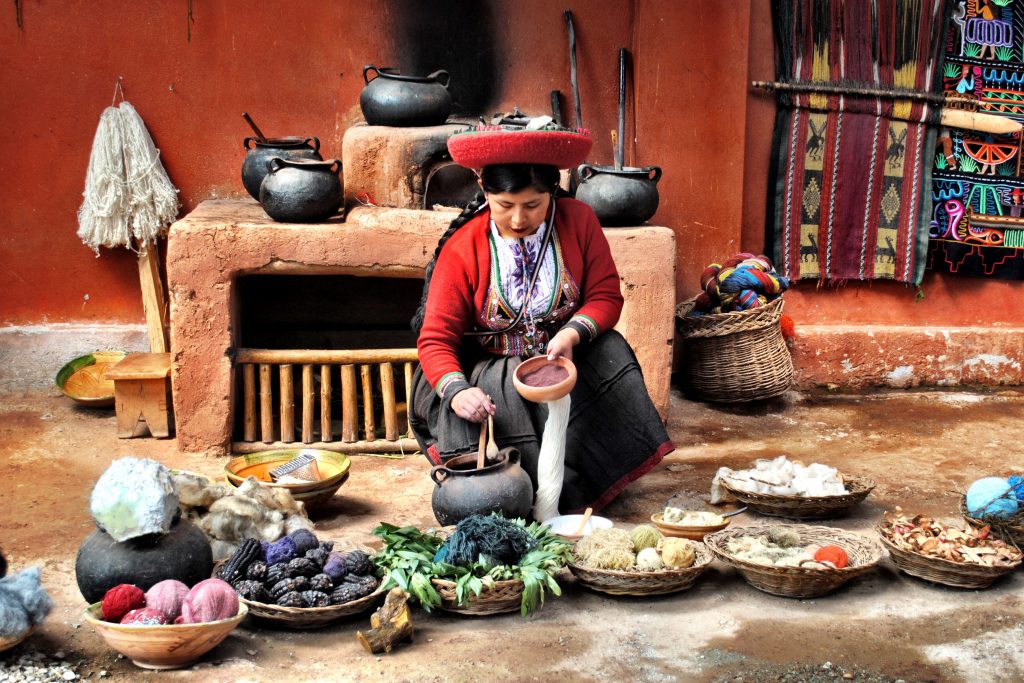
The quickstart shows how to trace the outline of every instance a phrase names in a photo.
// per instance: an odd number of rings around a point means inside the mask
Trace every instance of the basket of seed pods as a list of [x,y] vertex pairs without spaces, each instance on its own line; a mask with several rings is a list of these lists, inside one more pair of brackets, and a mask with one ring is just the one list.
[[344,618],[364,613],[379,603],[383,598],[376,566],[372,560],[372,550],[348,542],[319,541],[311,531],[300,529],[271,544],[247,538],[231,558],[215,567],[214,576],[225,580],[235,588],[241,602],[247,605],[252,616],[278,626],[297,629],[309,629],[322,627]]
[[993,536],[989,528],[962,527],[943,523],[924,515],[909,517],[898,506],[894,512],[885,511],[883,520],[877,524],[876,530],[896,566],[903,572],[934,583],[955,587],[975,589],[988,587],[997,579],[1019,567],[1022,562],[1022,554],[1020,550]]

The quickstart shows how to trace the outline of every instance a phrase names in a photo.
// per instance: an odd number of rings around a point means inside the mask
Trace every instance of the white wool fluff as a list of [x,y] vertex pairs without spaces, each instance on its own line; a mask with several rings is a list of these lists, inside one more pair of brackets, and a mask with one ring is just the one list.
[[717,498],[724,501],[721,491],[720,481],[725,478],[732,488],[747,492],[777,495],[792,495],[806,497],[819,497],[844,494],[848,492],[837,469],[823,464],[816,463],[806,466],[798,462],[791,461],[783,454],[771,460],[763,459],[756,460],[752,469],[734,471],[728,468],[723,467],[718,470],[712,483],[711,502],[715,504],[717,488]]

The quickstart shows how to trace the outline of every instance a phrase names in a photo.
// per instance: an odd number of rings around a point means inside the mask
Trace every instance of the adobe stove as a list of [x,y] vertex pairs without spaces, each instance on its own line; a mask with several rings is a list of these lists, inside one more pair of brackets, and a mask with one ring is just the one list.
[[[446,137],[465,126],[448,124],[434,127],[404,128],[356,125],[344,134],[342,160],[347,212],[344,218],[311,225],[273,222],[254,200],[209,200],[170,227],[167,257],[174,407],[178,445],[182,452],[228,454],[302,445],[345,452],[410,452],[418,449],[408,430],[406,406],[416,359],[415,341],[404,325],[417,301],[425,266],[457,209],[475,192],[475,177],[447,158]],[[635,350],[654,404],[664,417],[667,411],[674,330],[675,236],[669,228],[647,225],[605,230],[620,274],[625,304],[618,328]]]

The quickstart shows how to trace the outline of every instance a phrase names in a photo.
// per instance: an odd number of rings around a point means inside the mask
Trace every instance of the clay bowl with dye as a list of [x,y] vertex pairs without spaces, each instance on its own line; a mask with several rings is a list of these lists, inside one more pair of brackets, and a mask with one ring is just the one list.
[[108,407],[114,405],[114,382],[105,378],[106,371],[125,358],[126,353],[118,351],[101,351],[76,358],[64,365],[56,375],[55,383],[62,393],[80,404],[96,407]]
[[729,525],[730,520],[714,513],[700,513],[707,517],[698,517],[694,513],[694,521],[682,523],[669,523],[664,520],[664,513],[659,512],[651,515],[651,521],[663,536],[690,539],[688,540],[702,541],[707,534],[723,530]]
[[238,613],[233,617],[219,621],[190,624],[147,625],[114,623],[101,620],[101,602],[88,606],[83,617],[101,636],[109,646],[129,659],[137,666],[148,669],[173,669],[187,667],[218,645],[235,629],[248,613],[248,607],[240,602]]
[[563,356],[550,361],[546,356],[537,356],[521,363],[516,369],[513,376],[513,384],[520,395],[525,399],[533,402],[540,403],[557,400],[569,394],[575,385],[577,377],[575,365]]
[[[260,482],[268,486],[288,490],[295,500],[303,502],[307,508],[313,508],[328,501],[347,480],[350,472],[351,461],[346,455],[325,450],[293,448],[264,451],[239,456],[231,459],[225,466],[225,475],[229,483],[234,486],[239,486],[249,477],[254,477]],[[274,482],[269,472],[304,454],[313,454],[320,479],[313,481],[300,481]]]

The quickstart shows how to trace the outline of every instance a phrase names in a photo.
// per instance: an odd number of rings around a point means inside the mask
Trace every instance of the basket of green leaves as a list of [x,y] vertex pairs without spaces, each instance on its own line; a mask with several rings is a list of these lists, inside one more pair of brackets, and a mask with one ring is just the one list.
[[497,514],[491,516],[475,515],[465,519],[452,529],[422,531],[413,526],[401,527],[383,523],[372,532],[383,540],[383,547],[373,560],[385,571],[380,590],[385,591],[395,586],[401,587],[428,611],[436,607],[449,612],[470,615],[486,615],[517,611],[524,615],[543,605],[546,593],[561,595],[561,590],[554,576],[571,558],[571,544],[549,532],[548,527],[535,523],[527,525],[522,519],[508,520]]

